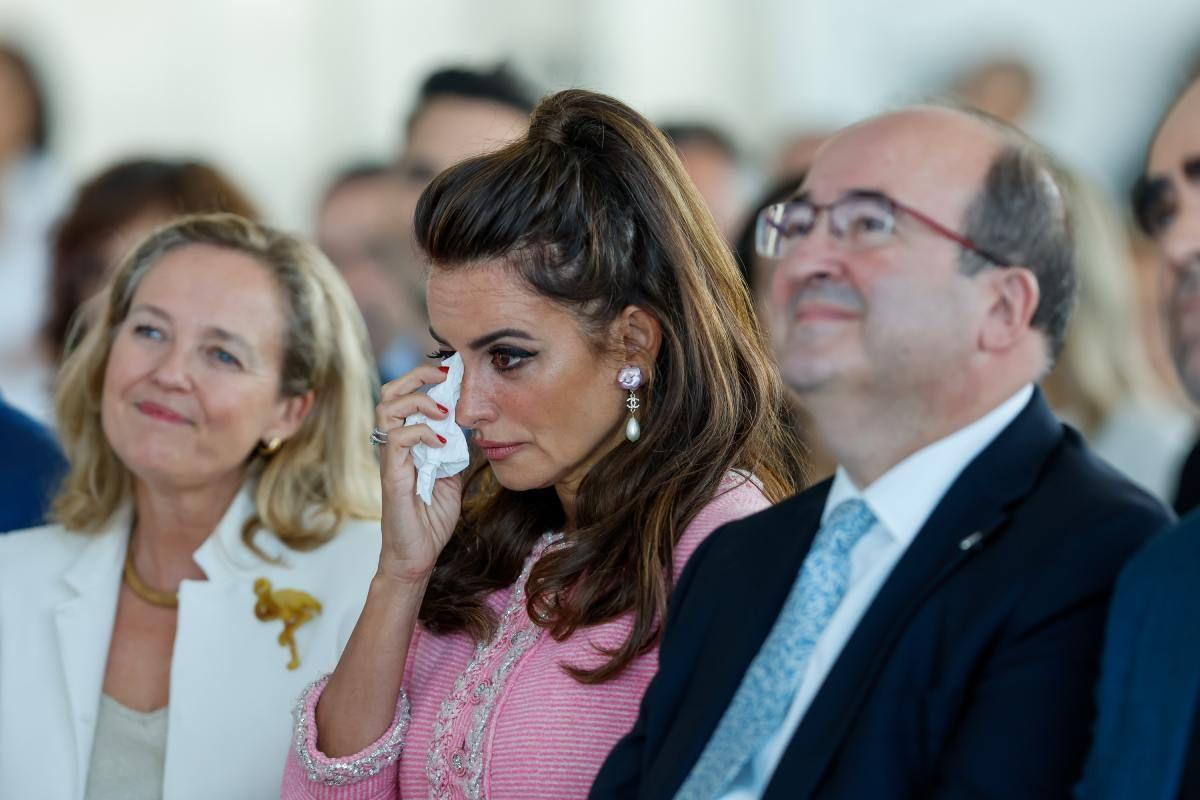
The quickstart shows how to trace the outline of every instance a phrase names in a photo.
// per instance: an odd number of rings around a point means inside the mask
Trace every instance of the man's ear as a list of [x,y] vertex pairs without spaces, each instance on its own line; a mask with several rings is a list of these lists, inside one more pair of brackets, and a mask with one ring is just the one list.
[[315,399],[315,392],[310,390],[300,395],[285,397],[280,400],[275,421],[262,437],[265,442],[277,437],[283,440],[291,438],[301,426],[314,405]]
[[625,363],[641,367],[645,380],[650,378],[661,345],[662,337],[661,325],[655,316],[639,306],[629,305],[622,311],[614,322],[613,332],[618,351]]
[[1037,277],[1027,267],[1012,266],[992,269],[979,276],[988,282],[985,299],[986,313],[980,337],[980,345],[983,350],[993,352],[1007,351],[1023,340],[1029,331],[1040,300],[1040,289]]

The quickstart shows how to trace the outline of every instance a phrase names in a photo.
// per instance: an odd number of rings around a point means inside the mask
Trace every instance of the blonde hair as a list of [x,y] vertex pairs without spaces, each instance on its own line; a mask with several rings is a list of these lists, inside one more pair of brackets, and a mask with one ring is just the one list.
[[55,518],[69,530],[96,531],[131,495],[133,477],[107,441],[101,425],[101,400],[108,357],[118,328],[127,316],[134,296],[143,279],[168,252],[200,243],[249,255],[269,270],[285,294],[287,309],[280,393],[288,397],[314,391],[314,404],[298,431],[273,454],[251,453],[248,474],[257,479],[254,495],[256,511],[244,527],[243,537],[249,545],[255,530],[265,526],[290,548],[310,550],[330,540],[347,518],[379,518],[380,494],[377,466],[367,435],[372,428],[376,374],[363,321],[342,278],[318,249],[300,238],[225,212],[182,217],[154,231],[123,261],[101,298],[100,315],[64,362],[55,398],[60,436],[70,467],[52,507]]
[[1058,363],[1043,383],[1051,402],[1085,432],[1093,435],[1114,412],[1125,403],[1151,400],[1164,395],[1164,387],[1147,365],[1148,356],[1137,323],[1134,304],[1135,290],[1130,244],[1118,213],[1097,187],[1078,175],[1062,170],[1058,177],[1067,190],[1076,240],[1079,275],[1078,300]]

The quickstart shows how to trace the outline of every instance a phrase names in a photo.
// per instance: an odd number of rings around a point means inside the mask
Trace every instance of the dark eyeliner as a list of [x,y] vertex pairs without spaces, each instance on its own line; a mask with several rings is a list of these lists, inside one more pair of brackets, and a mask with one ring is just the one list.
[[[537,353],[510,346],[496,346],[489,349],[489,354],[492,358],[493,364],[498,371],[502,372],[506,372],[520,368],[527,360],[535,357]],[[518,363],[508,366],[502,366],[495,363],[497,356],[518,359]]]

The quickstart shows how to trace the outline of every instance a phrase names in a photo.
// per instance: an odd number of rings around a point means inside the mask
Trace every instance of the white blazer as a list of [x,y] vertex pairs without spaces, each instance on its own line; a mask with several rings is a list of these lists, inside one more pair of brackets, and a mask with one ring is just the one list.
[[[283,563],[266,563],[242,543],[241,527],[253,510],[252,495],[244,488],[194,558],[209,580],[183,582],[179,591],[178,625],[172,658],[163,800],[277,797],[293,729],[290,710],[306,684],[334,667],[360,614],[378,559],[381,533],[379,522],[349,522],[331,542],[307,554],[287,549],[273,534],[259,531],[254,542]],[[131,523],[131,509],[125,508],[98,534],[80,534],[52,525],[0,536],[0,800],[83,800],[96,720]],[[265,576],[275,587],[305,590],[323,604],[322,613],[297,629],[295,637],[301,662],[297,670],[288,671],[289,652],[276,641],[283,623],[256,619],[253,582]]]

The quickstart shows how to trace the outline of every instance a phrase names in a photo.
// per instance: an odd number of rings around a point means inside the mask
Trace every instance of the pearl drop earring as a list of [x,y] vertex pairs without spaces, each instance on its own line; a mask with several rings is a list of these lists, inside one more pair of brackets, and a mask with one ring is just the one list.
[[629,411],[629,418],[626,424],[625,434],[628,441],[635,442],[640,438],[640,426],[635,415],[636,410],[640,407],[640,402],[634,391],[642,385],[642,373],[639,367],[631,365],[620,369],[617,376],[617,383],[629,393],[625,403]]

